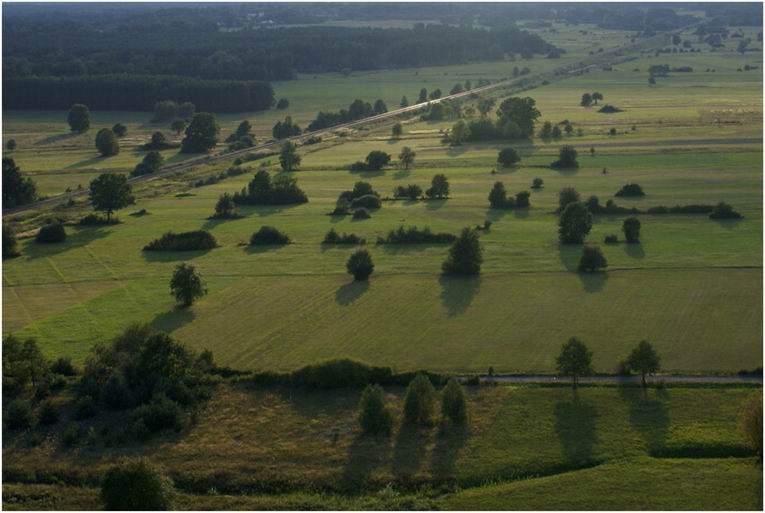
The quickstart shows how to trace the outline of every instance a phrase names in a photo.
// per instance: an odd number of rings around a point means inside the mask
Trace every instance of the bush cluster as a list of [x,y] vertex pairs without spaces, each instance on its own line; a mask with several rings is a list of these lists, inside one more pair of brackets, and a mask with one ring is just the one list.
[[394,198],[407,198],[411,200],[416,200],[422,196],[423,192],[422,188],[416,184],[410,184],[406,186],[398,186],[394,188]]
[[201,230],[185,232],[180,233],[168,232],[161,237],[147,244],[143,249],[145,251],[185,251],[208,250],[217,247],[217,242],[213,235],[206,231]]
[[428,226],[423,229],[413,226],[406,228],[402,225],[395,230],[390,230],[386,237],[377,236],[377,244],[438,244],[451,243],[455,241],[457,237],[455,235],[447,233],[433,233]]
[[365,240],[352,233],[348,234],[344,233],[339,234],[334,228],[331,228],[326,234],[322,244],[332,245],[337,244],[364,244]]
[[278,176],[272,180],[269,173],[264,170],[259,170],[255,175],[246,188],[242,189],[242,191],[234,194],[234,200],[237,204],[262,205],[301,204],[308,201],[306,194],[300,189],[295,178],[283,174]]
[[636,183],[630,183],[623,186],[614,196],[621,197],[637,197],[646,196],[640,185]]
[[709,217],[712,219],[739,219],[743,217],[741,214],[734,210],[732,206],[723,202],[719,202],[713,209]]
[[290,238],[284,233],[273,227],[267,226],[263,226],[250,237],[250,245],[256,246],[257,245],[282,245],[290,243]]
[[529,208],[530,206],[530,193],[527,191],[523,191],[516,193],[515,197],[508,197],[507,192],[502,182],[496,182],[493,187],[488,197],[491,208],[500,209]]

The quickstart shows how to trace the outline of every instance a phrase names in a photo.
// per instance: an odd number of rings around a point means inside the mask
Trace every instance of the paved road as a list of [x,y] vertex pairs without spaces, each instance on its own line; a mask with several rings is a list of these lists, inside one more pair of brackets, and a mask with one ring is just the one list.
[[[257,145],[249,148],[215,155],[208,155],[165,166],[153,174],[130,178],[129,183],[147,182],[200,165],[233,158],[252,152],[277,149],[286,141],[299,142],[311,137],[324,135],[345,128],[355,128],[425,109],[430,105],[468,97],[473,94],[479,94],[502,88],[509,88],[508,93],[522,91],[536,86],[547,80],[569,76],[574,76],[590,68],[600,65],[611,64],[624,59],[626,53],[664,43],[672,34],[662,34],[600,53],[576,63],[569,64],[544,73],[504,80],[427,102],[393,110],[385,113],[338,125],[324,129],[306,132],[301,135]],[[44,199],[27,205],[3,210],[3,215],[10,215],[47,206],[55,206],[77,197],[87,195],[88,191],[84,189]]]
[[[670,383],[705,384],[763,384],[763,376],[727,376],[705,375],[657,375],[646,378],[649,384],[661,382]],[[482,382],[512,383],[519,384],[545,384],[558,383],[569,384],[571,379],[548,375],[508,375],[504,376],[479,376]],[[578,379],[580,384],[640,384],[640,376],[591,376]]]

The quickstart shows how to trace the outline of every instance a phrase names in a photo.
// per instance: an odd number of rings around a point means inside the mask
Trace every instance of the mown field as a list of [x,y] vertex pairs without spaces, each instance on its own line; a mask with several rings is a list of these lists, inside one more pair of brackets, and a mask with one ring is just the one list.
[[[753,391],[748,388],[668,388],[643,391],[636,388],[584,387],[574,394],[570,388],[492,386],[468,389],[469,421],[467,429],[446,425],[418,429],[400,425],[403,389],[389,388],[386,395],[397,418],[391,438],[361,436],[355,418],[359,390],[319,391],[255,387],[246,383],[221,383],[196,424],[181,433],[166,435],[145,443],[112,444],[125,424],[117,413],[104,413],[82,425],[94,432],[73,448],[63,446],[61,439],[69,413],[54,427],[4,437],[4,507],[76,509],[98,507],[97,484],[107,467],[122,456],[148,455],[171,474],[181,495],[178,504],[215,509],[248,507],[258,509],[314,507],[408,509],[581,509],[658,508],[675,509],[760,509],[762,474],[737,428],[741,405]],[[65,404],[66,394],[57,398]]]

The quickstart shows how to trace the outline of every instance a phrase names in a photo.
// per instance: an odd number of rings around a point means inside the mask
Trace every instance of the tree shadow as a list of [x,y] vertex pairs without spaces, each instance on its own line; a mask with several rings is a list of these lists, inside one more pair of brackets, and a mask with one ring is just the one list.
[[155,330],[170,333],[180,328],[193,321],[195,317],[194,309],[188,308],[176,307],[156,316],[150,323],[150,324]]
[[528,208],[517,208],[512,210],[514,217],[520,219],[525,219],[529,217],[529,212]]
[[339,287],[335,294],[335,299],[336,303],[345,306],[352,304],[359,298],[369,289],[370,285],[368,280],[361,281],[354,281]]
[[151,262],[170,262],[191,260],[201,256],[203,256],[213,250],[208,249],[206,250],[180,251],[141,251],[144,259]]
[[431,468],[432,475],[439,479],[451,478],[455,477],[456,463],[460,452],[465,445],[469,434],[468,428],[464,425],[453,425],[445,421],[441,424],[433,454]]
[[481,277],[463,277],[441,276],[438,281],[442,288],[441,295],[441,300],[444,307],[447,311],[448,316],[452,317],[464,313],[470,305],[474,297],[477,293],[480,287]]
[[494,222],[498,221],[510,213],[510,209],[493,208],[489,208],[486,214],[486,218]]
[[386,436],[375,436],[358,434],[354,439],[348,450],[348,457],[342,475],[342,486],[349,491],[355,491],[365,488],[375,468],[379,468],[389,457],[390,449],[390,439]]
[[588,293],[594,293],[602,291],[608,279],[608,273],[604,271],[597,271],[593,272],[576,272],[583,286],[584,290]]
[[58,134],[49,136],[42,139],[32,144],[35,146],[51,144],[59,142],[79,136],[81,134],[73,132],[68,132],[70,133]]
[[96,240],[106,237],[111,231],[104,227],[72,227],[66,226],[66,230],[73,229],[75,233],[68,233],[67,238],[64,242],[56,243],[38,243],[31,239],[31,242],[25,245],[22,252],[22,256],[31,259],[41,258],[55,256],[65,252],[85,246]]
[[108,157],[98,156],[87,159],[68,165],[63,169],[77,169],[90,167],[101,162],[105,161]]
[[410,169],[401,169],[397,171],[397,172],[393,174],[393,179],[398,180],[403,179],[408,177],[412,174]]
[[460,146],[449,146],[447,150],[447,155],[451,157],[454,157],[459,156],[467,152],[467,147],[463,145],[458,145]]
[[258,254],[280,250],[288,246],[290,244],[278,244],[256,245],[252,245],[248,244],[244,246],[244,251],[248,254]]
[[203,224],[200,229],[208,231],[223,223],[244,219],[247,217],[242,215],[237,217],[219,218],[207,218]]
[[578,266],[582,251],[583,245],[579,244],[565,244],[559,243],[558,246],[559,254],[559,258],[566,270],[573,272],[578,272]]
[[444,198],[445,199],[430,199],[425,201],[425,205],[427,210],[436,210],[442,208],[446,203],[448,199]]
[[385,168],[380,170],[368,170],[358,171],[350,170],[350,174],[359,176],[361,178],[369,179],[377,177],[384,176],[386,173]]
[[649,452],[659,451],[664,447],[669,430],[670,422],[669,414],[664,402],[669,397],[665,390],[660,394],[656,391],[637,386],[624,386],[619,388],[621,397],[628,403],[630,423],[634,429],[638,431],[648,447]]
[[712,219],[717,225],[723,228],[730,230],[736,229],[741,222],[743,222],[743,219]]
[[556,172],[561,176],[572,177],[578,174],[580,168],[576,167],[560,168],[549,166],[549,168]]
[[564,456],[569,463],[582,464],[591,462],[593,458],[594,447],[597,441],[596,422],[597,412],[593,405],[580,399],[578,393],[574,390],[572,399],[568,401],[558,401],[555,407],[555,429],[561,444]]
[[421,466],[425,459],[425,455],[427,440],[424,427],[416,426],[404,421],[396,438],[392,461],[392,470],[397,479],[405,481],[412,477],[420,470]]
[[641,259],[645,257],[645,252],[641,243],[624,243],[623,246],[624,252],[630,257],[636,259]]

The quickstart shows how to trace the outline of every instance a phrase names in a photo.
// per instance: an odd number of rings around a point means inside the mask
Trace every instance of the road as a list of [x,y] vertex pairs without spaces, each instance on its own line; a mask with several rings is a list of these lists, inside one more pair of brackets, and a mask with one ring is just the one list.
[[[763,375],[751,376],[685,375],[657,375],[646,378],[649,385],[661,382],[668,383],[693,384],[763,384]],[[534,384],[570,384],[570,379],[549,375],[504,375],[500,376],[480,376],[481,382],[485,383]],[[592,376],[579,378],[579,384],[641,384],[640,376]],[[467,379],[466,375],[461,379]]]
[[[630,52],[665,42],[672,34],[668,33],[659,35],[597,54],[579,62],[560,67],[544,73],[503,80],[484,86],[474,88],[468,91],[445,96],[428,102],[417,104],[323,129],[305,132],[301,135],[261,144],[245,149],[227,152],[217,155],[208,155],[165,166],[153,174],[129,178],[131,184],[152,181],[200,165],[234,158],[249,153],[280,148],[287,141],[299,142],[308,138],[328,134],[340,129],[360,127],[422,110],[433,104],[451,101],[503,88],[509,88],[508,93],[519,92],[536,86],[547,80],[575,75],[594,66],[615,63],[612,59],[617,59]],[[3,210],[3,215],[11,215],[48,206],[55,206],[75,198],[87,195],[88,191],[85,189],[51,197],[18,207]]]

